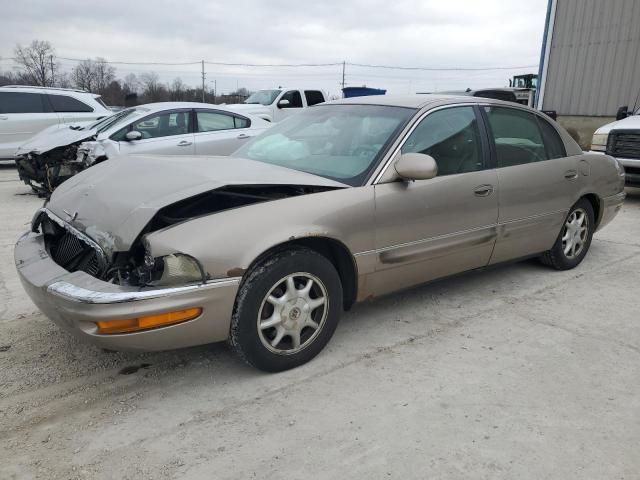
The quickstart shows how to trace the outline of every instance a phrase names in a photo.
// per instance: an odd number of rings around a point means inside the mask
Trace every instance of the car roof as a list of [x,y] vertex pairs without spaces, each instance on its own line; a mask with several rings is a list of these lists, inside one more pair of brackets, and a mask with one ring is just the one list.
[[132,107],[133,108],[142,108],[146,109],[150,112],[155,112],[164,110],[188,108],[203,108],[227,111],[238,114],[245,115],[244,113],[236,112],[227,105],[220,105],[197,102],[156,102],[154,103],[143,104]]
[[32,86],[22,85],[7,85],[3,86],[0,86],[0,91],[22,91],[28,93],[63,93],[76,94],[89,95],[95,98],[100,97],[100,95],[89,92],[85,90],[77,89],[64,88],[52,87]]
[[393,106],[420,109],[428,106],[432,106],[463,103],[488,103],[514,107],[514,103],[499,100],[481,97],[471,97],[467,95],[425,94],[414,94],[412,95],[377,95],[347,98],[328,102],[324,104],[353,104],[370,105]]

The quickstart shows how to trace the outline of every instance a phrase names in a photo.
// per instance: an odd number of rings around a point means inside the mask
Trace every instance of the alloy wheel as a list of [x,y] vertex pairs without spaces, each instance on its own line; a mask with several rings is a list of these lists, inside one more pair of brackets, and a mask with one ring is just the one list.
[[263,345],[273,353],[288,355],[294,354],[302,350],[312,343],[323,328],[329,309],[329,299],[326,288],[320,279],[309,273],[298,272],[290,274],[276,282],[268,292],[265,297],[258,313],[257,324],[259,337]]
[[562,247],[564,254],[568,259],[572,259],[580,255],[584,248],[587,240],[589,228],[588,222],[589,222],[586,211],[581,208],[577,208],[571,212],[564,225],[562,236]]

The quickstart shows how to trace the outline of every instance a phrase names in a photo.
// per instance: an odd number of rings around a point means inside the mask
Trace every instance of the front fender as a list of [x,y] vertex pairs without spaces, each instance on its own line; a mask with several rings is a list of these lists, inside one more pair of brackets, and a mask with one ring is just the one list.
[[243,272],[263,253],[278,245],[301,238],[322,237],[333,239],[343,243],[353,254],[374,249],[374,191],[371,186],[353,188],[348,188],[265,202],[216,213],[189,220],[169,228],[148,234],[145,238],[145,242],[153,256],[160,256],[178,252],[188,254],[199,260],[210,278],[221,278],[237,276]]

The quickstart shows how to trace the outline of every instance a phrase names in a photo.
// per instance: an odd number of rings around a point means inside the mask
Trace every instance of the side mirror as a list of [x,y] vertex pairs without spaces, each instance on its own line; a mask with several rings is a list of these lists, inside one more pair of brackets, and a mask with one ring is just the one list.
[[616,120],[621,120],[627,118],[629,115],[628,110],[628,106],[621,106],[620,108],[619,106],[616,116]]
[[283,99],[279,101],[277,105],[279,109],[280,108],[285,108],[289,106],[290,105],[290,101],[286,99]]
[[405,180],[427,180],[437,176],[438,169],[436,161],[429,155],[417,153],[408,153],[406,154],[402,154],[398,160],[395,163],[394,167],[398,175]]
[[131,141],[140,140],[142,137],[142,133],[138,131],[133,130],[126,133],[125,138],[127,141]]

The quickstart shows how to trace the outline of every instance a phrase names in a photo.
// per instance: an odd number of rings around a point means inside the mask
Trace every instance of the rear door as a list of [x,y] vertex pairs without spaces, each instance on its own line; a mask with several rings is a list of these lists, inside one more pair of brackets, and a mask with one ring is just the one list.
[[422,120],[408,137],[401,149],[401,153],[423,153],[433,156],[438,166],[438,174],[434,179],[405,182],[400,181],[375,185],[377,272],[372,281],[372,290],[377,294],[421,283],[440,277],[484,266],[488,263],[494,246],[498,213],[497,175],[489,162],[488,142],[478,108],[473,106],[451,106],[431,112]]
[[59,116],[52,109],[44,93],[10,92],[0,92],[0,159],[12,159],[17,148],[43,129],[59,123]]
[[217,110],[195,109],[195,127],[194,131],[195,147],[195,153],[199,155],[229,155],[242,146],[242,145],[255,134],[251,131],[251,121],[245,117]]
[[499,201],[498,236],[495,249],[491,259],[491,264],[539,253],[550,249],[559,233],[569,210],[575,200],[578,189],[577,157],[567,157],[563,142],[555,128],[541,116],[523,109],[500,106],[483,106],[483,114],[487,121],[490,139],[496,160],[499,188]]
[[[152,154],[175,155],[191,155],[195,154],[194,137],[192,130],[191,109],[178,109],[150,115],[133,123],[127,128],[114,135],[118,141],[121,154]],[[140,140],[127,141],[125,137],[127,131],[138,131],[143,135]]]
[[96,113],[93,107],[69,95],[48,93],[48,97],[54,111],[58,113],[62,122],[68,124],[80,123],[85,122],[89,122],[101,117],[108,115],[108,112],[104,112]]

